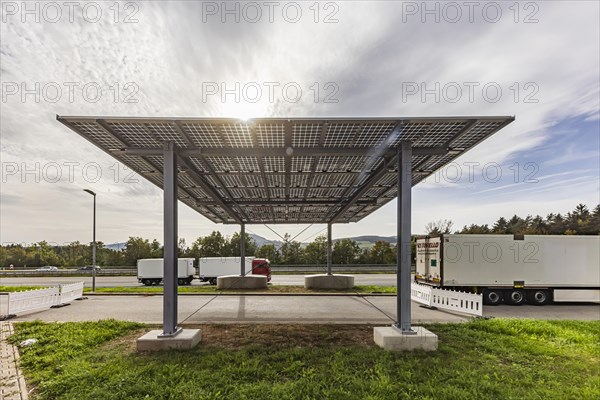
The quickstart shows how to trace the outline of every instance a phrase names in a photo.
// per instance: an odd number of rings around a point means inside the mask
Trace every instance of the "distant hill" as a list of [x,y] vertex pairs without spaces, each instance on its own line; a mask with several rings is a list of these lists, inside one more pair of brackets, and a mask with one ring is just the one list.
[[126,244],[126,242],[119,242],[121,243],[117,243],[107,244],[103,246],[108,249],[113,250],[119,251],[124,249]]

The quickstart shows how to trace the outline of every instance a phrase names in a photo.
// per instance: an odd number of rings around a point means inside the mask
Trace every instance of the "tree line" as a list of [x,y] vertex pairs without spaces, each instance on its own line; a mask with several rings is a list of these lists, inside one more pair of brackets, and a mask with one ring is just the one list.
[[[544,219],[538,215],[522,218],[516,215],[508,219],[501,217],[492,226],[471,224],[453,233],[476,234],[565,234],[598,235],[600,228],[600,204],[590,211],[586,205],[578,204],[573,211],[565,215],[550,213]],[[57,245],[43,241],[30,245],[12,244],[0,246],[0,267],[6,267],[12,264],[17,267],[38,267],[48,265],[71,267],[77,267],[92,264],[92,244],[76,241],[66,245]],[[292,240],[290,235],[286,234],[281,244],[268,243],[260,246],[246,233],[245,241],[246,254],[262,258],[268,258],[273,265],[327,264],[327,238],[323,235],[317,236],[311,243],[305,244]],[[396,264],[396,245],[385,241],[378,241],[368,248],[361,248],[357,242],[352,239],[338,239],[333,243],[332,260],[334,264]],[[129,237],[122,250],[107,247],[101,242],[97,242],[97,266],[135,266],[139,258],[162,258],[163,248],[156,238],[151,241],[140,237]],[[197,238],[189,247],[182,237],[178,244],[178,256],[194,258],[240,256],[240,233],[235,233],[230,236],[224,236],[220,231],[213,231],[210,235]],[[425,228],[428,235],[434,235],[452,232],[452,220],[430,222]],[[414,259],[414,243],[417,237],[413,236],[412,250]]]

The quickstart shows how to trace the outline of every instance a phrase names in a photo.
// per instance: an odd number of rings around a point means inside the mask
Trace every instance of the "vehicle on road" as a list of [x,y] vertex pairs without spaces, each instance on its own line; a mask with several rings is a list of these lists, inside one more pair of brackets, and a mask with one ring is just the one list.
[[483,294],[484,304],[495,305],[503,303],[514,305],[530,304],[542,305],[557,301],[597,301],[600,296],[600,236],[554,235],[499,235],[445,234],[438,237],[432,237],[416,240],[416,270],[415,281],[429,285]]
[[58,268],[55,266],[45,266],[43,267],[37,268],[36,271],[53,272],[58,271]]
[[85,266],[78,268],[77,271],[91,271],[95,269],[96,271],[100,271],[101,269],[101,267],[95,266],[97,267],[89,266]]
[[[198,260],[199,279],[204,282],[208,282],[213,285],[217,283],[218,276],[233,275],[239,275],[241,271],[241,257],[203,257]],[[252,274],[255,275],[263,275],[267,277],[267,281],[271,281],[271,267],[268,259],[256,258],[250,256],[245,258],[245,266],[244,275]]]
[[[152,259],[139,259],[137,262],[137,277],[139,282],[148,286],[162,283],[164,276],[164,260],[161,258],[156,258]],[[194,258],[179,258],[177,268],[178,285],[189,285],[193,281],[195,272]]]

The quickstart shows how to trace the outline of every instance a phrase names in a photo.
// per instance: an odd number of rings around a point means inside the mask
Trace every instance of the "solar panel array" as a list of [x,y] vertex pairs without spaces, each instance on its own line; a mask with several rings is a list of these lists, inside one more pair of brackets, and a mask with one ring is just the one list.
[[512,121],[514,117],[505,117],[342,119],[338,118],[300,119],[267,118],[245,121],[230,119],[74,117],[57,117],[58,120],[162,189],[162,149],[165,142],[174,142],[178,152],[178,199],[216,223],[342,223],[359,221],[396,197],[398,164],[396,149],[401,141],[410,140],[413,146],[412,169],[412,185],[416,184]]

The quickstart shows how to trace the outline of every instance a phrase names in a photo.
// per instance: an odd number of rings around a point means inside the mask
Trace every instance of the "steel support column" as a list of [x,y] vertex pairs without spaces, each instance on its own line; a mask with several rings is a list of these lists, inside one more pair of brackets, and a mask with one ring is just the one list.
[[174,142],[166,142],[163,151],[164,162],[163,183],[164,191],[163,195],[164,209],[164,285],[163,308],[163,333],[159,336],[171,337],[176,335],[182,330],[177,325],[177,312],[178,308],[177,299],[177,231],[177,167],[175,147]]
[[332,224],[328,222],[327,229],[327,273],[328,275],[332,275]]
[[411,254],[411,198],[412,176],[412,150],[410,141],[401,141],[397,148],[398,170],[397,182],[398,186],[397,225],[397,321],[394,326],[403,333],[408,334],[415,333],[411,328],[411,284],[410,280]]
[[240,270],[240,276],[244,276],[246,272],[245,269],[245,224],[243,223],[241,224],[240,239],[240,255],[241,259]]

